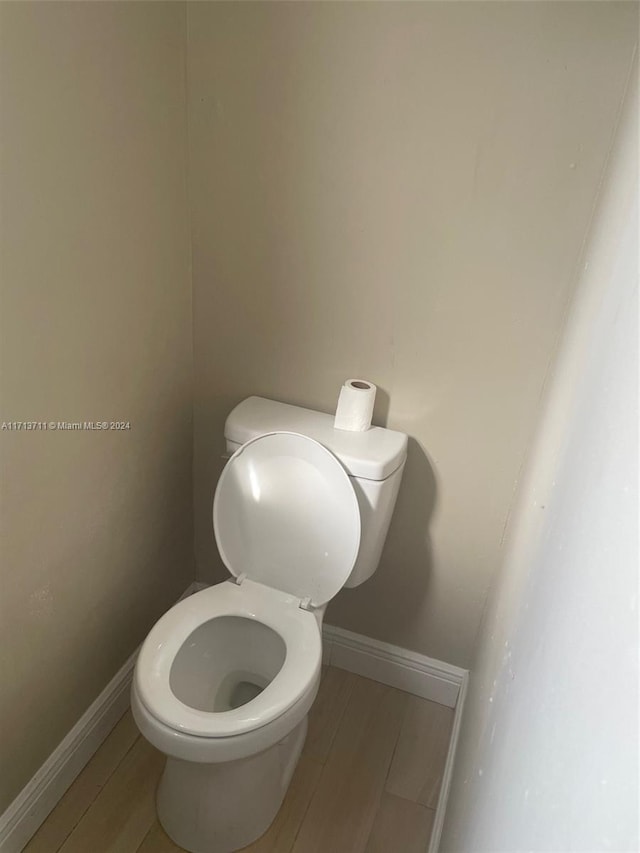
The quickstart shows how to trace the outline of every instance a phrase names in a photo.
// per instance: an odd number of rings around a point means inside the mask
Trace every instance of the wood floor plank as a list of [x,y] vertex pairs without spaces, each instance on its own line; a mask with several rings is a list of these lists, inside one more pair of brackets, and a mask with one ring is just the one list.
[[429,842],[435,815],[435,811],[424,806],[384,792],[367,845],[365,853],[394,853],[398,851],[405,853],[425,853]]
[[165,758],[142,738],[139,738],[117,768],[74,830],[61,847],[61,853],[135,853],[155,821],[155,791]]
[[352,692],[315,792],[293,847],[295,853],[363,853],[372,827],[400,729],[407,699],[407,694],[355,675]]
[[140,735],[129,710],[117,724],[107,738],[72,784],[55,808],[25,848],[23,853],[56,853],[73,830]]
[[257,841],[243,849],[243,853],[287,853],[291,850],[297,834],[317,786],[322,770],[322,764],[311,757],[303,755],[300,759],[295,771],[292,781],[281,808],[275,820],[267,832]]
[[309,726],[303,754],[316,760],[325,763],[352,691],[355,678],[352,674],[346,671],[329,666],[324,669],[319,691],[309,715]]
[[407,711],[385,787],[387,792],[434,809],[436,808],[449,745],[454,713],[453,709],[410,695]]
[[172,841],[165,833],[157,819],[156,819],[151,828],[138,848],[137,853],[183,853],[183,850]]
[[[280,812],[266,834],[243,853],[413,853],[427,848],[449,743],[454,711],[342,670],[329,667],[325,670],[316,703],[310,715],[307,743]],[[25,849],[23,853],[180,853],[181,849],[168,838],[156,820],[155,792],[165,758],[140,737],[129,712],[124,716]]]

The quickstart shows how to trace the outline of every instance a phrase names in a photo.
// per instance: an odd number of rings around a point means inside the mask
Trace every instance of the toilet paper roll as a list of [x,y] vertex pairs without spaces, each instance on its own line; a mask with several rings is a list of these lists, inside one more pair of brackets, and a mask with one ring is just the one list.
[[340,391],[334,423],[334,428],[351,431],[365,431],[370,429],[377,387],[373,383],[359,379],[349,379],[343,385]]

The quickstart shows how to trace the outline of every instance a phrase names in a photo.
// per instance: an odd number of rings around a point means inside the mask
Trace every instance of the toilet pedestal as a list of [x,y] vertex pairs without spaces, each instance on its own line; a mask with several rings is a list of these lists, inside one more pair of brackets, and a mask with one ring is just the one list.
[[286,738],[263,752],[236,761],[219,764],[203,764],[168,758],[157,794],[157,810],[160,823],[174,842],[191,853],[232,853],[248,845],[265,833],[274,819],[282,803],[301,752],[308,731],[306,716]]

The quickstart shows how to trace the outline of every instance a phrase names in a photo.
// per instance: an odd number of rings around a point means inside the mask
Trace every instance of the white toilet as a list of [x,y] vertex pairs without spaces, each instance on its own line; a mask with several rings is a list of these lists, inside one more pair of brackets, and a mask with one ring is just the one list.
[[332,416],[252,396],[236,407],[227,419],[225,435],[231,456],[219,480],[213,506],[213,524],[220,555],[233,577],[187,598],[168,611],[151,630],[138,657],[132,689],[132,712],[142,734],[168,757],[157,795],[158,816],[165,831],[179,846],[192,853],[231,853],[251,843],[266,831],[280,808],[305,740],[308,713],[318,689],[322,656],[322,622],[326,604],[344,586],[358,586],[376,570],[394,508],[406,456],[407,436],[378,427],[359,433],[334,430]]

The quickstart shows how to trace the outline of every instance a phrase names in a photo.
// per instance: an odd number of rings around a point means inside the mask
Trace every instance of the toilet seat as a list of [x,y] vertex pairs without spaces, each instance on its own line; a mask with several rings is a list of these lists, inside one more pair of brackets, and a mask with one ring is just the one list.
[[[296,597],[245,578],[240,585],[230,581],[219,584],[195,594],[176,605],[159,620],[149,634],[141,650],[135,671],[136,687],[141,702],[156,719],[177,731],[208,738],[224,738],[250,731],[267,724],[282,714],[299,700],[312,685],[321,665],[322,651],[320,631],[313,613],[302,609]],[[286,645],[286,656],[282,667],[273,679],[256,698],[234,710],[219,712],[200,711],[185,704],[173,693],[170,684],[171,667],[182,645],[198,627],[211,620],[224,616],[237,616],[256,620],[276,632]]]
[[283,590],[316,608],[326,604],[344,586],[355,564],[360,546],[361,524],[358,500],[348,475],[339,460],[324,446],[309,436],[283,431],[263,434],[247,442],[234,453],[221,474],[214,497],[213,520],[216,541],[223,562],[235,577],[245,576],[273,588]]

